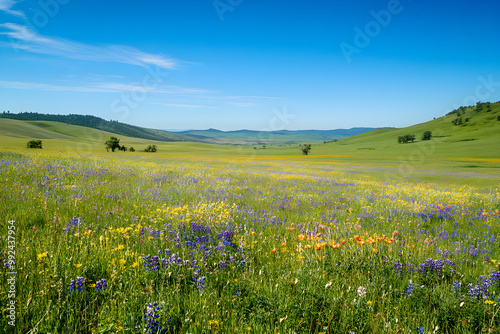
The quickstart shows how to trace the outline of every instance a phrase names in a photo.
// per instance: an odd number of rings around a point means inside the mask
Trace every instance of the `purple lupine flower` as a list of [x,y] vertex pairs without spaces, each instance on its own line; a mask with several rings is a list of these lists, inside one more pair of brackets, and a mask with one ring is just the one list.
[[399,276],[401,275],[401,267],[402,267],[401,263],[397,262],[393,262],[394,266],[395,273],[398,277]]
[[71,292],[75,290],[75,286],[76,282],[75,280],[72,280],[69,285],[68,284],[69,289],[68,293],[71,294]]
[[406,293],[407,297],[411,295],[413,291],[417,286],[415,284],[414,285],[410,279],[409,283],[408,288],[407,286]]
[[83,277],[77,277],[76,282],[76,289],[79,290],[80,294],[83,290]]
[[101,291],[106,289],[106,283],[105,279],[102,279],[96,282],[96,291]]

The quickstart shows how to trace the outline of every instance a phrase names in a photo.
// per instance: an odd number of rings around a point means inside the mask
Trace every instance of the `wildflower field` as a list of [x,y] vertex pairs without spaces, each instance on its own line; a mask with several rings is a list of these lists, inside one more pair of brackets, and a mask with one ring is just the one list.
[[[0,289],[1,310],[0,333],[410,333],[500,333],[500,249],[499,244],[500,202],[499,177],[494,175],[456,174],[422,171],[407,178],[394,176],[397,170],[276,161],[187,159],[147,155],[95,155],[20,153],[2,152],[0,156],[0,195],[2,282]],[[9,306],[15,298],[14,318]]]

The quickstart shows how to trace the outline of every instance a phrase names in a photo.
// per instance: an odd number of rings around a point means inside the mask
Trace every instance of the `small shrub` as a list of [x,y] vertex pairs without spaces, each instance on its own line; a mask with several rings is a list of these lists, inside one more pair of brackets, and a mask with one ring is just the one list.
[[42,149],[42,141],[40,140],[32,140],[27,143],[27,148],[37,148]]
[[422,140],[430,140],[432,137],[432,132],[430,131],[425,131],[422,136]]
[[148,145],[148,147],[143,151],[148,152],[156,152],[157,150],[157,149],[156,145]]
[[135,149],[132,147],[130,147],[129,150],[129,152],[135,152]]

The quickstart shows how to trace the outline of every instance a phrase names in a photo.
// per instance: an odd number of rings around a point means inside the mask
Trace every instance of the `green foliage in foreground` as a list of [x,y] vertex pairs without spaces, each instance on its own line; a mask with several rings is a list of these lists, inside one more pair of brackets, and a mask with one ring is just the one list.
[[[495,276],[500,258],[499,238],[500,190],[496,187],[480,187],[472,175],[454,178],[445,184],[421,182],[428,173],[414,174],[413,180],[393,179],[393,171],[352,168],[343,169],[301,164],[213,161],[150,158],[130,159],[117,155],[86,157],[68,155],[0,153],[2,160],[0,171],[0,202],[2,263],[8,262],[9,221],[13,221],[16,263],[2,269],[0,332],[79,333],[144,333],[160,327],[167,333],[407,333],[421,327],[427,333],[466,333],[497,332],[500,324],[498,315],[500,288]],[[15,268],[16,327],[10,327],[6,306],[10,300],[6,281]],[[499,184],[499,177],[490,177],[490,184]],[[484,279],[488,280],[487,289],[482,289]]]

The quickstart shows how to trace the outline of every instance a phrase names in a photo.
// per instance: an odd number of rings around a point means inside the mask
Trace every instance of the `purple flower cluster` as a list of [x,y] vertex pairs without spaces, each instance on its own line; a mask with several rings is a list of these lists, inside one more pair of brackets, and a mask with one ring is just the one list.
[[155,271],[159,269],[159,258],[158,256],[154,256],[148,255],[142,258],[145,270],[148,271]]
[[393,263],[394,265],[394,270],[396,275],[399,276],[401,275],[401,271],[402,265],[400,262],[395,262]]
[[68,232],[75,227],[80,225],[82,221],[82,219],[80,218],[74,218],[67,224],[66,228],[63,229],[63,232],[67,233]]
[[[168,328],[161,326],[160,321],[165,313],[168,317],[168,321],[171,322],[171,318],[168,313],[168,308],[163,309],[164,305],[160,305],[156,302],[150,302],[146,308],[146,311],[144,317],[144,325],[143,332],[154,334],[155,333],[159,333],[163,331]],[[136,324],[140,329],[141,325],[139,322]]]
[[406,295],[407,297],[411,295],[413,291],[417,286],[418,285],[413,284],[411,280],[410,279],[409,284],[406,290]]
[[76,280],[72,280],[70,284],[68,285],[69,289],[69,294],[74,291],[77,290],[81,293],[83,290],[83,277],[77,277],[77,279]]
[[477,298],[488,299],[491,295],[488,289],[495,284],[500,281],[500,272],[493,269],[489,277],[482,275],[479,282],[479,279],[474,286],[471,282],[468,285],[468,294],[470,298],[475,299]]
[[203,292],[205,288],[204,281],[205,277],[204,276],[200,276],[200,271],[199,269],[195,269],[194,274],[193,272],[192,280],[195,287],[198,291]]
[[434,260],[431,258],[429,258],[423,262],[419,267],[417,270],[419,273],[424,274],[436,272],[438,276],[441,276],[442,270],[445,264],[446,265],[452,266],[456,263],[452,261],[447,259],[443,260]]
[[96,282],[96,284],[95,289],[96,287],[96,291],[101,291],[106,289],[106,283],[105,279],[102,279]]
[[[155,237],[164,232],[166,240],[177,248],[181,248],[178,253],[170,254],[170,249],[159,250],[157,255],[147,255],[142,258],[145,271],[153,272],[175,267],[178,273],[187,273],[187,268],[191,268],[190,273],[192,273],[191,280],[195,289],[202,292],[205,288],[205,271],[224,270],[230,266],[244,267],[246,263],[244,248],[234,243],[234,236],[237,230],[231,223],[217,226],[217,231],[213,231],[211,227],[201,222],[192,222],[188,224],[181,223],[176,230],[172,228],[172,224],[165,224],[165,231],[149,230],[146,228],[141,228],[141,239],[146,234]],[[182,248],[190,250],[190,260],[182,259],[179,255],[183,253]],[[215,263],[214,267],[210,263]]]

